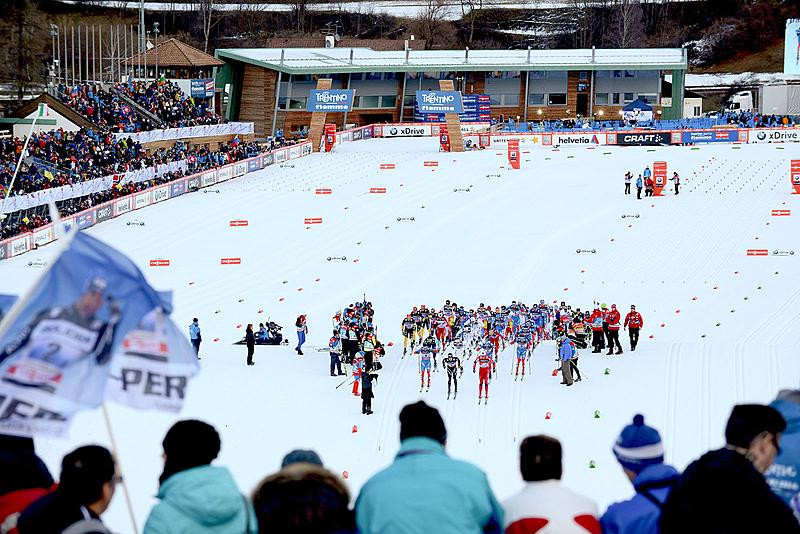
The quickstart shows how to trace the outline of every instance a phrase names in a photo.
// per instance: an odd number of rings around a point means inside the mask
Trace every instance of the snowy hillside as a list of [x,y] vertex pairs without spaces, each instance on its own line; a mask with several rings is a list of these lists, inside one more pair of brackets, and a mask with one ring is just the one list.
[[[224,444],[218,463],[229,466],[244,492],[278,468],[282,455],[296,447],[315,448],[332,471],[348,473],[351,492],[391,460],[398,447],[398,410],[420,396],[443,412],[449,432],[448,452],[481,465],[500,499],[518,491],[517,447],[522,436],[545,432],[561,439],[565,449],[565,483],[605,506],[632,493],[630,485],[612,455],[611,446],[621,428],[639,411],[663,434],[668,461],[680,469],[706,449],[722,444],[724,422],[734,402],[771,400],[781,387],[797,387],[800,374],[796,325],[800,314],[798,198],[789,195],[788,162],[793,146],[764,145],[645,148],[591,147],[523,152],[522,171],[505,169],[505,150],[440,155],[435,138],[362,141],[337,147],[333,154],[316,154],[105,222],[87,231],[131,255],[157,289],[174,289],[175,318],[182,327],[198,316],[203,331],[202,372],[191,384],[183,417],[201,418],[217,426]],[[586,310],[596,300],[617,305],[624,314],[634,303],[646,320],[638,350],[632,354],[622,332],[623,356],[580,354],[584,380],[567,389],[553,375],[555,351],[552,341],[541,344],[533,355],[533,373],[516,383],[511,375],[512,348],[501,354],[498,379],[492,380],[488,407],[476,405],[477,378],[468,362],[456,400],[446,401],[446,374],[434,373],[431,390],[420,395],[416,356],[402,359],[401,320],[414,304],[440,307],[446,298],[469,307],[537,301],[565,301]],[[328,355],[311,348],[327,344],[333,312],[365,295],[375,305],[379,339],[393,343],[374,391],[373,416],[362,416],[358,399],[328,373]],[[141,527],[152,504],[161,467],[161,439],[175,417],[110,405],[124,473]],[[272,318],[294,342],[293,322],[299,313],[308,313],[310,333],[305,356],[298,357],[290,347],[256,347],[256,366],[245,366],[245,347],[231,345],[243,335],[243,325]],[[638,172],[655,161],[665,161],[684,178],[681,195],[641,200],[622,194],[624,171]],[[37,440],[38,449],[55,474],[62,454],[82,443],[109,443],[100,410],[78,415],[69,440]],[[41,272],[29,262],[50,261],[53,246],[4,262],[0,293],[18,293]],[[123,533],[130,528],[121,494],[107,514],[107,524]],[[149,267],[149,259],[170,259],[170,267]],[[791,217],[771,217],[772,209],[793,209]],[[241,265],[221,265],[220,258],[241,257]],[[745,255],[752,248],[769,249],[767,257]],[[315,188],[332,188],[332,195],[315,195]],[[247,227],[230,227],[233,220],[248,219]],[[386,194],[369,194],[370,187],[386,187]],[[380,163],[396,163],[395,170],[379,170]],[[322,224],[303,224],[311,217],[322,217]]]

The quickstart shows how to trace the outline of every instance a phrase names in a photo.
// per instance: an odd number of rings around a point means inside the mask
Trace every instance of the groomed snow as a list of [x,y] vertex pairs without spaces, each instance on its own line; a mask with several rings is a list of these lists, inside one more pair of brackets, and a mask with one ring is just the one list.
[[[246,176],[205,191],[193,193],[96,226],[87,231],[131,255],[157,289],[174,289],[175,319],[183,328],[197,315],[203,330],[202,373],[192,382],[182,418],[202,418],[221,431],[223,447],[217,463],[230,467],[243,492],[250,492],[261,478],[277,470],[283,454],[298,446],[316,449],[333,472],[348,471],[353,495],[367,478],[391,462],[398,447],[398,410],[421,397],[442,411],[449,431],[448,451],[485,469],[499,499],[519,490],[517,450],[521,437],[543,432],[561,438],[565,449],[565,484],[595,499],[602,508],[633,493],[610,450],[615,437],[638,411],[663,434],[667,460],[681,468],[708,448],[722,445],[724,423],[734,402],[769,402],[781,387],[798,387],[798,256],[746,257],[746,249],[790,250],[798,245],[797,198],[789,195],[788,161],[794,145],[771,145],[644,148],[584,147],[523,151],[522,171],[506,170],[504,150],[441,155],[433,139],[364,140]],[[468,305],[564,300],[585,310],[595,300],[617,304],[624,314],[634,303],[646,319],[639,350],[631,354],[623,332],[624,356],[581,354],[583,381],[567,389],[551,373],[555,365],[552,341],[540,345],[533,356],[533,374],[516,383],[511,377],[512,349],[503,352],[488,406],[476,406],[476,380],[467,361],[457,401],[446,401],[446,376],[435,372],[430,392],[420,395],[416,357],[401,358],[400,320],[411,307],[422,303],[439,308],[447,298]],[[364,295],[376,305],[380,339],[393,343],[375,389],[374,416],[361,416],[360,401],[328,374],[328,355],[311,348],[326,344],[334,311]],[[130,488],[140,529],[154,500],[161,463],[161,439],[176,417],[109,405],[124,475]],[[309,342],[302,358],[289,347],[256,347],[256,367],[246,368],[244,347],[232,345],[244,332],[235,325],[273,318],[293,343],[293,321],[300,312],[309,314]],[[642,200],[622,195],[624,170],[636,172],[661,159],[684,177],[682,194]],[[99,409],[78,415],[69,439],[37,439],[37,449],[56,476],[62,455],[82,443],[110,443]],[[28,262],[53,259],[53,246],[3,262],[0,292],[20,292],[40,272]],[[115,531],[131,532],[121,492],[104,518]],[[170,258],[170,268],[147,267],[152,258]],[[770,217],[771,209],[793,209],[792,217]],[[242,257],[242,265],[220,265],[220,257]],[[323,224],[305,228],[304,217],[323,217]],[[247,228],[229,228],[230,219],[248,219]],[[332,196],[314,195],[315,187],[333,188]],[[368,194],[369,187],[387,187],[387,194]],[[379,163],[396,163],[396,170],[379,171]],[[347,262],[327,261],[328,256],[347,256]],[[132,219],[146,222],[146,226],[126,226]],[[436,168],[422,166],[428,160],[440,162]]]

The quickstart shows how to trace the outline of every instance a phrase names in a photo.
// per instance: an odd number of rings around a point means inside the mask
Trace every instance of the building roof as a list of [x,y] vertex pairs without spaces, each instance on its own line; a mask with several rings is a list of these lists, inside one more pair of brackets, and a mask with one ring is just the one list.
[[224,65],[224,62],[202,51],[174,38],[170,38],[158,43],[158,45],[142,54],[137,54],[132,57],[130,61],[134,64],[138,64],[140,60],[138,56],[142,56],[143,64],[148,66],[155,65],[157,59],[159,67],[180,67],[187,68],[218,67]]
[[543,70],[636,70],[687,69],[687,59],[685,49],[582,49],[560,50],[437,50],[377,51],[370,48],[263,48],[259,49],[217,49],[215,54],[218,58],[242,62],[290,74],[334,73],[351,72],[408,72],[431,71]]
[[[400,39],[360,39],[344,37],[335,43],[338,48],[348,48],[352,47],[357,48],[367,47],[376,51],[401,50],[405,50],[405,43],[408,42],[411,48],[418,50],[424,50],[426,46],[426,40],[422,39],[418,39],[407,41]],[[275,37],[266,40],[266,48],[323,48],[325,45],[325,35],[316,37]]]

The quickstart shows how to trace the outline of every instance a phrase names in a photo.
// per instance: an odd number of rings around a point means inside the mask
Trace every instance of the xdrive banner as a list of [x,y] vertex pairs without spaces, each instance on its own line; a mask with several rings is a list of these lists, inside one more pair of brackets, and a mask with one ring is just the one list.
[[458,114],[463,113],[463,109],[460,92],[452,91],[416,91],[416,104],[418,112],[423,113],[454,113]]
[[307,107],[307,112],[346,112],[352,109],[354,94],[354,90],[350,89],[344,90],[310,90]]

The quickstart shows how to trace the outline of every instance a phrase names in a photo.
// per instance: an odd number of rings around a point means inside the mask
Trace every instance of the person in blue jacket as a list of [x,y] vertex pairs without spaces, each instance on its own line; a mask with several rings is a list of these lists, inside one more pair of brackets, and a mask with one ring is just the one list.
[[196,420],[183,420],[174,424],[163,439],[164,469],[159,479],[160,485],[157,497],[161,501],[152,508],[142,534],[256,534],[258,530],[257,522],[251,503],[240,492],[227,468],[209,465],[217,457],[221,445],[219,435],[212,425]]
[[202,339],[198,319],[194,317],[192,322],[189,326],[190,339],[193,346],[197,356],[200,360],[199,351],[200,346]]
[[355,505],[357,527],[361,534],[426,534],[432,532],[439,534],[459,534],[502,533],[503,511],[493,493],[485,474],[472,464],[451,458],[445,453],[446,430],[439,412],[423,402],[405,405],[400,414],[400,433],[401,447],[392,465],[372,477],[362,488]]
[[561,384],[569,386],[573,385],[573,380],[570,361],[575,355],[577,353],[574,343],[565,336],[562,336],[562,338],[558,340],[560,346],[559,349],[559,358],[561,363],[562,379]]
[[636,492],[635,496],[628,500],[611,505],[600,519],[603,534],[657,534],[661,509],[679,473],[671,466],[664,463],[663,446],[659,433],[656,429],[646,425],[642,414],[635,414],[632,424],[625,426],[613,447],[614,454],[621,465],[625,474],[631,481]]
[[788,504],[791,505],[791,501],[800,491],[800,390],[782,390],[770,405],[782,415],[786,422],[787,426],[780,439],[780,451],[776,457],[774,462],[764,475],[772,490]]
[[643,182],[642,175],[640,174],[636,181],[637,193],[637,199],[641,199],[641,194],[644,183]]

